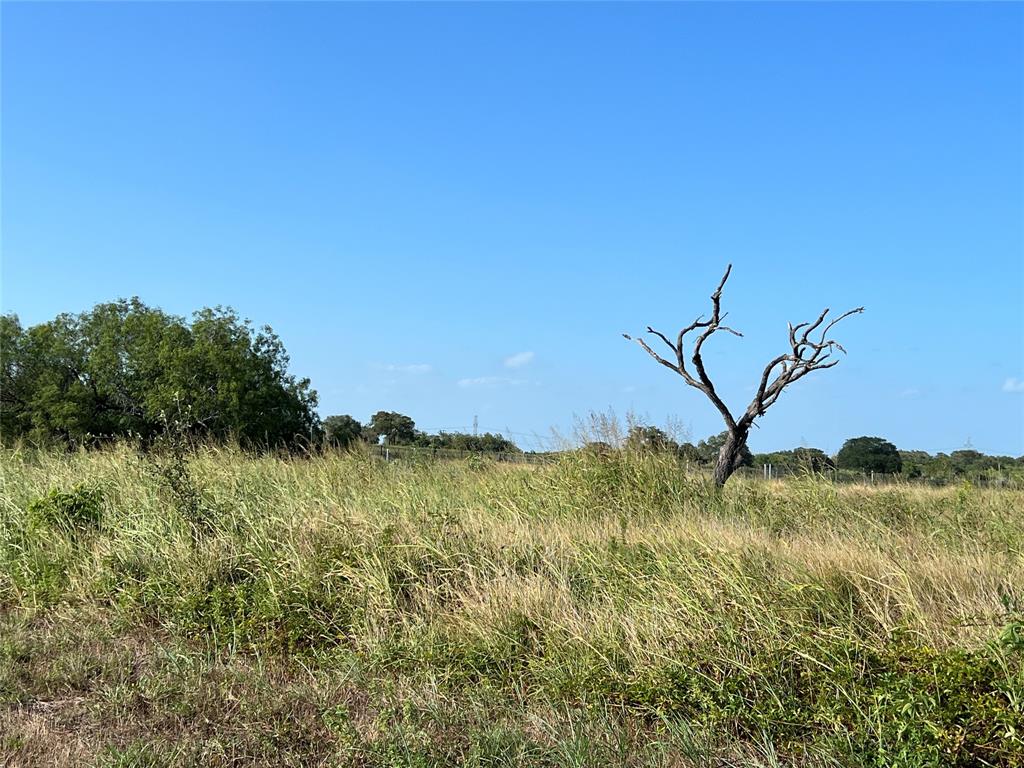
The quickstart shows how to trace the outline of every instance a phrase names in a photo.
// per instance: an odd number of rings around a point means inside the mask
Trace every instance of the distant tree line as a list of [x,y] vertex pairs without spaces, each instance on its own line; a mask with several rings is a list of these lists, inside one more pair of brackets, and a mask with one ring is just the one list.
[[954,451],[949,454],[939,453],[934,455],[919,450],[900,450],[892,443],[879,437],[861,436],[846,441],[836,457],[836,466],[841,469],[865,472],[900,474],[910,479],[923,478],[937,480],[950,480],[960,478],[976,478],[991,475],[1024,470],[1024,457],[990,456],[969,448]]
[[389,445],[422,447],[476,452],[515,453],[521,452],[515,443],[498,434],[486,433],[479,435],[456,432],[441,432],[432,435],[416,429],[414,419],[398,412],[378,411],[365,426],[350,415],[338,415],[327,417],[323,423],[327,443],[335,447],[345,448],[362,443],[375,445],[382,442]]
[[[624,445],[625,450],[659,452],[668,452],[677,455],[681,460],[691,463],[712,465],[717,461],[722,447],[728,436],[726,431],[700,441],[695,445],[688,442],[679,443],[663,430],[653,426],[633,425],[629,430]],[[750,450],[744,446],[739,458],[740,466],[752,466],[753,460]],[[589,448],[601,451],[612,449],[610,445],[598,442],[589,444]]]
[[[781,451],[753,454],[748,450],[742,453],[740,466],[761,466],[768,463],[784,471],[825,472],[835,470],[859,473],[900,474],[909,479],[945,480],[982,477],[993,474],[1024,471],[1024,457],[988,456],[971,448],[933,455],[923,451],[901,451],[892,443],[880,437],[862,436],[847,440],[835,457],[818,448],[802,447]],[[635,425],[630,428],[623,446],[627,450],[673,453],[682,461],[703,466],[713,466],[728,435],[724,432],[696,443],[677,442],[668,433],[654,426]],[[609,443],[591,442],[585,448],[601,452],[614,450]]]
[[316,412],[317,396],[308,379],[298,379],[287,372],[289,359],[280,340],[268,325],[258,329],[226,307],[206,308],[194,313],[190,321],[148,306],[135,298],[100,304],[82,314],[62,314],[49,321],[25,329],[13,313],[0,317],[0,437],[6,442],[23,438],[39,443],[58,442],[70,445],[88,445],[129,435],[145,441],[160,433],[171,419],[198,437],[234,440],[246,446],[283,446],[316,438],[321,426]]
[[901,451],[902,473],[911,478],[951,479],[963,477],[976,477],[1003,473],[1009,470],[1024,470],[1024,456],[1015,459],[1008,456],[990,456],[971,449],[961,449],[948,454],[942,453],[931,455],[923,451]]

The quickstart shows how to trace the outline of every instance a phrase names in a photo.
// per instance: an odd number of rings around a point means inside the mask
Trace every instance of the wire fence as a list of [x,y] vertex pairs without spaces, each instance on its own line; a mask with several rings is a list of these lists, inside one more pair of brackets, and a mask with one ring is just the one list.
[[557,460],[557,454],[547,453],[513,452],[475,451],[459,449],[387,444],[369,446],[371,454],[387,460],[408,459],[431,460],[464,460],[472,458],[487,459],[499,462],[534,464],[548,463]]
[[832,468],[813,470],[809,468],[767,464],[759,467],[742,467],[735,473],[739,476],[767,481],[805,478],[809,475],[838,484],[862,484],[883,486],[892,485],[908,485],[941,487],[961,484],[968,482],[977,487],[1024,489],[1024,475],[1005,472],[965,473],[940,476],[915,476],[899,473],[865,472]]
[[[759,467],[741,467],[735,472],[736,476],[753,480],[778,481],[806,478],[810,476],[837,484],[863,484],[880,486],[907,485],[941,487],[969,482],[978,487],[1024,489],[1024,477],[1008,473],[964,474],[939,477],[912,477],[898,473],[864,472],[827,468],[819,470],[803,467],[765,464]],[[500,452],[402,445],[381,445],[369,446],[369,453],[386,461],[399,460],[490,460],[496,462],[535,465],[550,464],[570,455],[572,451],[528,452]],[[680,461],[680,470],[689,475],[711,477],[712,467]]]

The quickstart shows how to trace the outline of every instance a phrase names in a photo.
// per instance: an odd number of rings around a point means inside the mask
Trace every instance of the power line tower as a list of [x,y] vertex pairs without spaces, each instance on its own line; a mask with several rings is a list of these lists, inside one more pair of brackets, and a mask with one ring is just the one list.
[[473,435],[476,436],[478,435],[478,416],[474,414],[473,427]]

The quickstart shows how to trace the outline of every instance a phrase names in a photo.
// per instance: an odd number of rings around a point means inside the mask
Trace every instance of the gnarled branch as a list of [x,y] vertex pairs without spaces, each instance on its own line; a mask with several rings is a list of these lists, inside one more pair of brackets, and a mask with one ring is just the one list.
[[[703,392],[718,409],[730,430],[736,428],[736,422],[728,408],[716,392],[714,385],[706,371],[701,354],[703,345],[711,335],[720,330],[742,337],[740,332],[721,323],[725,316],[721,312],[721,294],[733,266],[729,264],[715,292],[711,295],[712,311],[710,319],[704,320],[702,315],[680,331],[674,344],[662,333],[648,326],[647,331],[660,339],[673,351],[676,363],[672,363],[659,355],[642,339],[623,334],[626,339],[635,341],[660,363],[682,376],[687,384]],[[684,340],[686,335],[697,330],[701,331],[696,338],[690,358],[696,373],[696,379],[687,368],[684,350]]]
[[846,317],[864,312],[864,307],[858,307],[835,317],[824,326],[817,340],[811,338],[811,334],[822,326],[830,310],[826,308],[814,322],[789,326],[790,351],[773,359],[764,369],[756,394],[738,423],[748,427],[772,405],[777,401],[785,387],[815,370],[823,370],[834,366],[840,361],[832,356],[834,351],[845,353],[843,346],[836,341],[828,338],[828,334],[835,325]]
[[[723,331],[739,336],[743,334],[721,323],[727,315],[721,312],[721,294],[731,272],[730,263],[711,298],[713,312],[707,321],[701,316],[679,332],[674,343],[664,334],[648,326],[646,331],[662,341],[673,353],[669,359],[660,355],[644,339],[622,334],[625,338],[636,342],[658,362],[683,377],[686,383],[704,393],[720,412],[732,438],[728,452],[723,449],[719,470],[726,461],[729,467],[721,482],[731,474],[732,460],[736,457],[723,454],[741,448],[754,421],[776,402],[786,387],[812,371],[831,368],[839,362],[832,354],[836,351],[845,353],[845,349],[828,335],[834,326],[846,317],[864,312],[863,306],[850,310],[825,322],[830,311],[827,307],[814,321],[789,326],[789,351],[774,358],[764,369],[755,396],[740,418],[736,420],[718,394],[705,368],[702,356],[703,345],[716,331]],[[687,367],[684,343],[686,335],[698,330],[690,357],[695,375]]]

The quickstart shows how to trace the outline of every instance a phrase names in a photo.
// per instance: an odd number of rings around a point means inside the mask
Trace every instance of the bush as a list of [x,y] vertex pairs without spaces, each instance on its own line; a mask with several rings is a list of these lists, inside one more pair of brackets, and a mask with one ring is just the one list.
[[99,488],[80,483],[68,491],[53,489],[47,494],[30,502],[28,506],[28,519],[31,527],[45,527],[74,533],[89,528],[99,528],[102,516],[103,494]]

